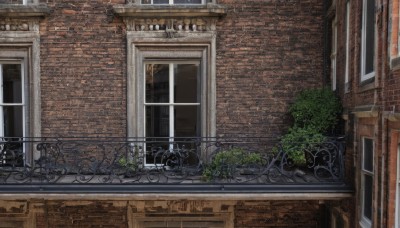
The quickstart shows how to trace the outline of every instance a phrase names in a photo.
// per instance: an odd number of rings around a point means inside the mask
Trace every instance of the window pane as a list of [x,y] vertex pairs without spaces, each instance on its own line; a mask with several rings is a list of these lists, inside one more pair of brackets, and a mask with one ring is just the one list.
[[175,106],[175,112],[174,110],[175,116],[175,124],[174,128],[176,137],[193,137],[200,136],[200,106]]
[[146,103],[169,103],[169,64],[146,64]]
[[368,175],[364,175],[364,194],[363,198],[364,202],[363,207],[363,216],[369,219],[370,221],[372,218],[372,195],[373,179],[372,177]]
[[4,137],[23,137],[23,114],[22,107],[20,106],[3,106],[4,130]]
[[174,4],[201,4],[202,2],[202,0],[174,0]]
[[364,150],[363,155],[363,169],[368,171],[373,172],[373,141],[372,139],[364,138],[364,142],[363,149]]
[[153,4],[169,4],[169,0],[153,0]]
[[365,59],[365,75],[374,71],[374,41],[374,34],[375,22],[374,24],[375,18],[375,1],[373,0],[367,0],[366,3],[367,3],[366,16],[366,26],[365,51],[366,56]]
[[151,4],[151,0],[142,0],[142,4]]
[[174,80],[175,85],[174,103],[200,103],[200,90],[199,85],[200,87],[199,76],[199,66],[196,64],[180,64],[178,65],[174,65],[174,69],[175,75]]
[[167,106],[147,106],[146,109],[146,137],[169,137],[169,107]]
[[19,64],[3,64],[3,97],[3,102],[6,103],[22,103],[22,84],[21,69],[21,65]]

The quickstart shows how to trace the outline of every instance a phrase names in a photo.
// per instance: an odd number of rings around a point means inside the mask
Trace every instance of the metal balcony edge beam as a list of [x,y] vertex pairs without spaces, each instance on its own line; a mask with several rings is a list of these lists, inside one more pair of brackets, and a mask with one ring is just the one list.
[[197,194],[212,193],[350,193],[354,191],[348,185],[318,184],[309,185],[301,184],[279,185],[261,185],[239,184],[211,184],[207,185],[201,184],[158,184],[134,185],[90,184],[8,184],[6,185],[0,185],[0,193],[61,193],[65,194],[84,193],[111,193],[115,194],[146,193],[174,193],[178,194],[183,193]]

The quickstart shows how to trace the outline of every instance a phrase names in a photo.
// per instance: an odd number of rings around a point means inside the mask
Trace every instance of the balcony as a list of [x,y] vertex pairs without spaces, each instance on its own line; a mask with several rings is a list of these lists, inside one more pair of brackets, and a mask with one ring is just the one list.
[[305,164],[295,164],[286,151],[280,146],[271,146],[271,139],[265,138],[3,138],[0,142],[0,192],[5,193],[194,193],[336,193],[348,193],[352,191],[344,180],[344,156],[345,148],[343,138],[331,138],[323,144],[315,145],[310,149],[304,151]]

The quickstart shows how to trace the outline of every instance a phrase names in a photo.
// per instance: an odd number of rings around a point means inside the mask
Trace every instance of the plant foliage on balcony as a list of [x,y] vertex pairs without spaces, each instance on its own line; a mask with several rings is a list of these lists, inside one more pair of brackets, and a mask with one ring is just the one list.
[[334,128],[337,123],[338,119],[338,115],[341,111],[341,105],[339,99],[335,95],[331,89],[327,88],[320,88],[316,89],[308,89],[303,91],[299,93],[294,102],[289,109],[290,113],[294,119],[294,127],[298,128],[302,128],[311,129],[317,131],[321,133],[325,133],[331,129]]
[[258,167],[263,164],[262,156],[258,153],[251,153],[247,152],[241,148],[231,148],[233,149],[224,150],[217,153],[213,158],[211,162],[205,169],[203,173],[203,177],[208,181],[216,179],[228,179],[234,177],[236,172],[241,168],[245,168]]
[[308,89],[301,92],[299,94],[295,99],[294,104],[288,109],[294,120],[293,127],[289,128],[288,133],[283,136],[281,140],[282,149],[286,152],[289,158],[297,165],[302,165],[306,164],[306,157],[305,152],[312,153],[312,151],[326,140],[325,134],[336,126],[338,119],[338,115],[341,111],[341,105],[339,100],[329,88],[320,88],[316,89]]

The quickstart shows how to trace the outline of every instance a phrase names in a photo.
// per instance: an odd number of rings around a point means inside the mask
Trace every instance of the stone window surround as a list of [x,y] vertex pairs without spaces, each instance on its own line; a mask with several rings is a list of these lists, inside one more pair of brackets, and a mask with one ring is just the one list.
[[[367,74],[366,75],[365,70],[366,66],[365,65],[367,61],[366,58],[367,57],[366,53],[367,47],[366,48],[367,31],[366,33],[367,27],[367,1],[369,0],[363,0],[362,3],[362,13],[361,28],[362,26],[361,35],[361,67],[360,84],[362,85],[365,83],[369,83],[371,79],[375,78],[375,66],[373,69],[374,71],[371,72]],[[376,36],[376,32],[375,13],[374,15],[373,26],[375,27],[374,30],[374,53],[373,65],[376,65],[376,47],[377,47],[376,43],[377,41]]]
[[[144,80],[143,62],[146,60],[181,60],[190,59],[200,60],[201,64],[203,85],[202,91],[201,126],[201,137],[215,137],[216,133],[216,23],[218,19],[226,15],[226,7],[213,3],[208,3],[204,5],[153,5],[147,6],[133,3],[120,5],[113,5],[114,13],[118,16],[122,17],[126,26],[127,36],[127,137],[144,137],[144,125],[143,96],[143,84],[140,82]],[[138,3],[139,0],[133,2]]]
[[[365,228],[372,227],[373,221],[372,221],[374,217],[372,208],[372,220],[367,219],[369,218],[364,217],[364,196],[365,192],[363,189],[363,187],[365,183],[364,176],[370,176],[372,179],[372,183],[374,183],[374,168],[375,170],[374,163],[375,159],[374,158],[374,150],[375,144],[374,140],[370,137],[367,137],[363,136],[362,138],[361,136],[362,145],[362,149],[361,147],[362,152],[361,157],[361,168],[360,172],[361,176],[361,184],[360,188],[362,192],[361,191],[360,198],[360,219],[359,223],[361,227]],[[367,140],[371,140],[372,142],[372,170],[368,170],[364,168],[365,144],[366,139]],[[373,195],[375,190],[371,189],[372,195],[372,205],[374,199]]]
[[[0,60],[16,60],[21,61],[24,65],[25,70],[26,86],[28,91],[26,94],[29,99],[26,100],[28,113],[27,114],[26,135],[30,137],[41,137],[41,132],[40,93],[40,41],[38,27],[38,22],[32,22],[33,26],[31,27],[33,31],[10,31],[0,32]],[[27,154],[26,161],[29,164],[40,155],[38,154]]]
[[202,137],[214,137],[216,133],[216,112],[216,99],[215,66],[216,62],[215,37],[215,32],[207,32],[199,34],[186,33],[184,37],[170,39],[166,38],[164,32],[160,31],[146,32],[127,32],[128,48],[128,68],[127,72],[128,78],[128,86],[127,93],[128,102],[127,106],[128,126],[128,137],[144,137],[144,136],[143,87],[144,74],[143,65],[145,60],[200,60],[202,69],[201,74],[203,87],[201,92],[202,94],[201,103],[204,104],[201,109],[201,127]]

